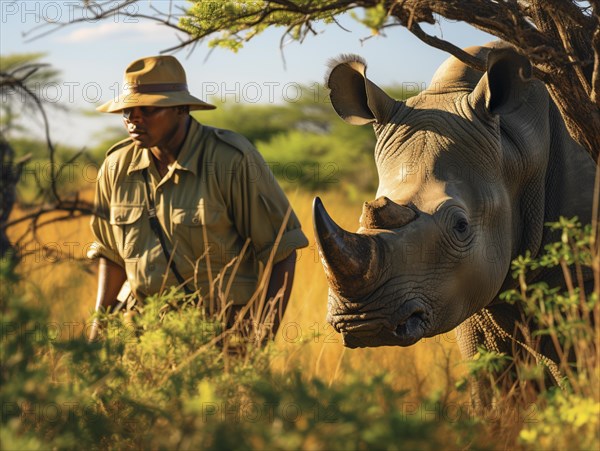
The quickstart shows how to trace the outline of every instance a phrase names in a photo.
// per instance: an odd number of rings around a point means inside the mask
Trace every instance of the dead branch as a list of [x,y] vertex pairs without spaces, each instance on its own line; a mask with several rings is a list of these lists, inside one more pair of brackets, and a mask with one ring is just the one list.
[[[1,197],[0,202],[0,259],[8,255],[15,263],[19,257],[15,252],[17,250],[6,234],[8,229],[25,221],[30,221],[30,225],[24,234],[16,242],[17,246],[27,234],[31,233],[35,239],[38,227],[82,215],[92,214],[92,207],[89,203],[80,201],[78,195],[73,199],[65,199],[60,196],[57,185],[57,181],[65,167],[73,162],[82,154],[82,150],[56,169],[56,151],[50,136],[50,126],[46,112],[41,99],[27,86],[28,79],[34,75],[40,68],[48,66],[41,64],[31,64],[18,67],[10,72],[0,72],[0,90],[6,94],[20,94],[24,96],[24,103],[32,102],[43,121],[46,146],[50,163],[50,189],[53,199],[51,204],[41,206],[33,213],[24,216],[16,220],[9,221],[16,199],[16,186],[20,180],[23,169],[30,157],[29,155],[14,161],[14,151],[9,142],[4,136],[0,134],[0,170],[2,176],[0,188]],[[50,213],[59,211],[68,211],[69,215],[45,221],[41,221],[42,217]],[[36,173],[36,179],[40,193],[45,191]]]

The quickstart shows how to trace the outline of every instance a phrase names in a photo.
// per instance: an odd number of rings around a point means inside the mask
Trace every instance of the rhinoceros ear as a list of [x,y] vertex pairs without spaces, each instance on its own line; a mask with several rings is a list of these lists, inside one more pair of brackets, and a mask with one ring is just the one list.
[[490,51],[487,61],[487,71],[471,94],[470,100],[475,109],[483,109],[492,114],[507,114],[518,108],[526,97],[532,70],[531,65],[527,58],[510,48],[502,48]]
[[343,55],[329,62],[330,70],[326,77],[326,85],[330,90],[330,96],[334,109],[342,119],[353,125],[364,125],[375,121],[381,123],[386,122],[390,116],[396,101],[388,96],[382,89],[366,78],[366,62],[357,55]]

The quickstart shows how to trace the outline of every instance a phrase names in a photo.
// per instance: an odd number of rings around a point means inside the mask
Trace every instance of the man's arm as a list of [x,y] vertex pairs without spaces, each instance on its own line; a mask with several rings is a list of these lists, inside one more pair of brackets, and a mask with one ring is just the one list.
[[116,298],[121,288],[127,277],[125,271],[122,267],[108,259],[100,256],[99,261],[98,288],[96,302],[96,311],[103,307],[107,309],[114,306],[117,302]]
[[281,320],[287,307],[292,288],[296,262],[296,250],[294,250],[288,257],[274,265],[271,274],[267,291],[267,299],[274,298],[285,282],[285,287],[283,297],[279,303],[277,311],[275,315],[273,327],[272,331],[274,336],[279,328]]
[[[98,287],[95,310],[97,311],[102,307],[105,309],[112,307],[117,303],[117,296],[123,284],[127,279],[125,271],[121,266],[104,257],[99,257]],[[99,324],[95,321],[90,336],[90,340],[94,340],[98,333]]]

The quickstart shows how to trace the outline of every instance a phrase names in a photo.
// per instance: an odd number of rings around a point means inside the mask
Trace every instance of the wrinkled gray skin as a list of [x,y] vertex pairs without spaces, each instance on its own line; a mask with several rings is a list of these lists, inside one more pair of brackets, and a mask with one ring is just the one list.
[[[389,345],[407,346],[458,327],[457,334],[461,351],[467,358],[475,354],[477,345],[511,353],[514,343],[502,335],[516,336],[515,322],[522,317],[517,308],[499,301],[499,293],[516,285],[510,274],[510,261],[528,250],[535,257],[547,242],[555,240],[543,223],[577,215],[584,224],[591,221],[595,163],[570,137],[542,82],[530,78],[531,69],[527,60],[500,44],[490,44],[494,49],[476,47],[466,50],[489,60],[486,74],[470,69],[452,57],[437,70],[429,89],[403,103],[392,99],[366,77],[366,65],[357,56],[343,56],[333,63],[328,79],[333,107],[342,118],[354,126],[372,123],[377,139],[375,157],[380,181],[375,201],[365,203],[358,233],[345,232],[334,223],[317,197],[314,206],[315,233],[329,284],[328,320],[343,336],[344,344],[349,348]],[[558,274],[538,273],[535,278],[559,285],[563,278]],[[542,352],[553,358],[553,351],[542,342]]]

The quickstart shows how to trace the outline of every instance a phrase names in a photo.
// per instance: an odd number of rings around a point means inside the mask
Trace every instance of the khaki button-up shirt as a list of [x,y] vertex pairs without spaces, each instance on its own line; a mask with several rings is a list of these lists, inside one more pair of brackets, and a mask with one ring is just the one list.
[[[248,141],[238,134],[201,125],[193,119],[178,158],[161,180],[148,149],[136,147],[130,139],[114,145],[108,153],[98,175],[95,197],[96,212],[90,221],[95,240],[88,254],[89,258],[106,257],[124,268],[133,293],[139,300],[158,292],[162,286],[179,285],[171,269],[167,271],[167,261],[157,236],[150,227],[145,183],[142,171],[147,171],[150,194],[154,197],[156,212],[177,268],[191,289],[200,288],[201,295],[219,297],[231,286],[227,298],[239,305],[248,302],[257,287],[260,263],[267,263],[289,206],[289,202],[262,157]],[[294,250],[309,245],[296,216],[292,210],[274,255],[274,263],[283,260]],[[250,243],[238,266],[237,260],[248,238]]]

